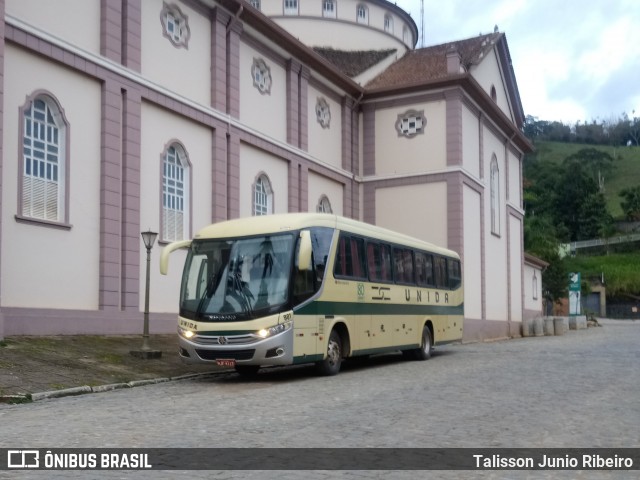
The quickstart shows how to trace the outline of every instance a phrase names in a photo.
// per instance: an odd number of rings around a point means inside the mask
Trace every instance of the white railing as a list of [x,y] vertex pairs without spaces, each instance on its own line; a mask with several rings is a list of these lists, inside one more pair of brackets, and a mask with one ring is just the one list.
[[561,250],[565,252],[574,252],[578,249],[585,248],[618,244],[640,241],[640,234],[627,234],[609,238],[602,238],[580,241],[572,242],[568,244],[562,244]]

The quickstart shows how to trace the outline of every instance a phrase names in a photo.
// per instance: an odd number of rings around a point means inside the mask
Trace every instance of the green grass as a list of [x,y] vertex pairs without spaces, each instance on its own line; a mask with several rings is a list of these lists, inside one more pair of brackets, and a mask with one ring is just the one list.
[[618,194],[625,188],[636,186],[640,184],[640,147],[617,147],[555,142],[536,142],[535,147],[535,155],[539,161],[547,160],[559,164],[566,158],[582,149],[593,148],[604,151],[614,158],[614,168],[607,178],[605,176],[605,197],[609,212],[614,218],[622,220],[624,215],[620,204],[621,198]]
[[640,271],[638,267],[640,264],[640,252],[632,253],[620,253],[601,256],[578,256],[566,259],[569,271],[577,272],[581,272],[583,280],[597,277],[604,276],[605,286],[607,290],[607,296],[616,296],[622,294],[629,293],[635,295],[640,295]]

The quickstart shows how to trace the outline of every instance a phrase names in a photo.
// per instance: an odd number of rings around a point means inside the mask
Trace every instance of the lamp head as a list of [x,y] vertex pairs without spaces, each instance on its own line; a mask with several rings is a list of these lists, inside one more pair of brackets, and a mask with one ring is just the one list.
[[149,250],[152,248],[155,242],[158,233],[149,230],[145,232],[141,232],[141,235],[146,248]]

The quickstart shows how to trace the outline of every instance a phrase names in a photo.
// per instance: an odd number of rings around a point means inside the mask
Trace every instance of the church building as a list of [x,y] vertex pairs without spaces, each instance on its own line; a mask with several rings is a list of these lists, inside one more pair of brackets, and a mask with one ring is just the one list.
[[[72,334],[140,334],[145,290],[146,252],[140,233],[149,229],[160,233],[151,254],[150,333],[175,333],[181,268],[172,268],[168,276],[159,275],[160,249],[172,241],[191,238],[201,227],[228,219],[285,212],[330,212],[392,229],[457,251],[462,259],[465,290],[464,341],[521,336],[522,320],[541,313],[539,286],[542,265],[526,259],[523,248],[522,160],[533,148],[522,132],[524,115],[505,34],[492,27],[490,33],[419,49],[416,20],[391,1],[379,0],[0,0],[0,208],[0,336]],[[173,254],[172,265],[177,266],[184,254]]]

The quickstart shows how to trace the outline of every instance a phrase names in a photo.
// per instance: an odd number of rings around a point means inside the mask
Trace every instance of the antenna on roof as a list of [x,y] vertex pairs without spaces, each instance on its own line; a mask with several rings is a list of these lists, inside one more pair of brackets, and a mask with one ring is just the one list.
[[424,33],[424,0],[421,0],[421,9],[420,13],[421,25],[421,31],[420,33],[421,37],[420,48],[424,48],[425,44]]

